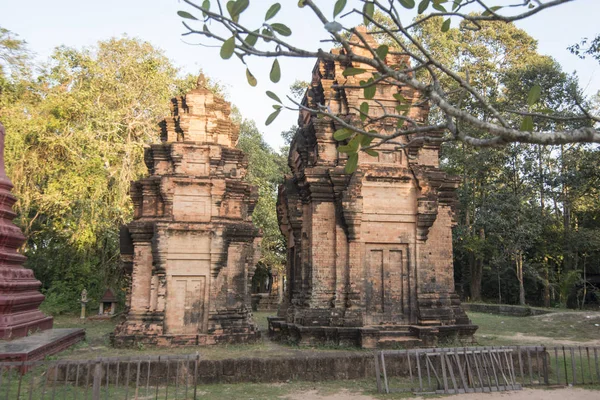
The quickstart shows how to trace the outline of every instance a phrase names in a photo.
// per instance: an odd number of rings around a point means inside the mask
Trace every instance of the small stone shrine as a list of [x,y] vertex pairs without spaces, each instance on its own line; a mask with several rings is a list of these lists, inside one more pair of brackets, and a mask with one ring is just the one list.
[[115,314],[116,309],[117,299],[111,289],[106,289],[106,290],[99,302],[99,309],[98,316],[111,316]]
[[[471,324],[454,290],[452,246],[453,207],[456,201],[457,178],[448,175],[439,168],[439,145],[434,143],[413,143],[403,151],[388,143],[377,148],[378,156],[373,157],[361,152],[357,171],[349,175],[343,171],[347,155],[336,151],[340,144],[332,136],[338,128],[330,119],[321,119],[307,111],[300,111],[298,129],[291,143],[288,162],[292,172],[280,187],[277,210],[281,231],[287,239],[288,249],[286,294],[278,316],[269,318],[270,335],[304,344],[324,342],[373,348],[377,347],[435,345],[439,338],[471,339],[477,327]],[[392,114],[399,104],[394,95],[399,93],[410,102],[409,117],[420,122],[427,121],[429,109],[413,88],[380,83],[372,101],[363,97],[360,81],[369,79],[374,69],[365,65],[352,65],[368,71],[360,75],[345,78],[342,73],[348,66],[319,59],[313,71],[311,84],[303,101],[305,106],[315,109],[322,103],[348,121],[358,121],[358,108],[363,101],[370,103],[371,115],[382,115],[380,104]],[[394,131],[398,119],[382,119],[368,128],[389,133]],[[390,52],[385,60],[388,65],[409,65],[408,57]],[[371,57],[367,50],[355,47],[355,54]],[[371,46],[376,49],[376,43],[362,30]],[[355,88],[335,88],[334,85],[347,85]],[[442,132],[430,132],[430,136],[439,137]],[[406,144],[410,138],[400,137]]]
[[152,145],[146,150],[145,159],[150,175],[131,184],[131,195],[134,205],[134,220],[121,231],[121,252],[125,270],[130,272],[131,285],[128,293],[126,320],[115,329],[114,342],[115,346],[128,346],[139,343],[167,346],[172,345],[200,345],[253,341],[260,335],[252,318],[250,282],[258,259],[259,230],[252,223],[251,216],[257,201],[257,190],[244,180],[247,168],[247,158],[236,146],[240,128],[230,120],[231,105],[207,89],[202,75],[196,88],[183,97],[172,99],[171,115],[161,122],[161,143]]

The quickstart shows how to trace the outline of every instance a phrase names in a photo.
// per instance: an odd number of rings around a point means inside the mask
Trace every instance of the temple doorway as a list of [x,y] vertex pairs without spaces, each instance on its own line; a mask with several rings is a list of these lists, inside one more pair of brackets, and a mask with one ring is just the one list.
[[409,276],[408,271],[408,245],[375,244],[371,243],[365,245],[365,271],[367,284],[365,292],[366,304],[365,325],[376,325],[384,323],[404,323],[409,317],[405,315],[408,308]]

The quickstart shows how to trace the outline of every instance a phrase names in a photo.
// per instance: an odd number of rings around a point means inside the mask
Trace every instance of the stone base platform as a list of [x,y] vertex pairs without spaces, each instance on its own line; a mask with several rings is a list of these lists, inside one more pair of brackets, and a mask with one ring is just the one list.
[[472,343],[474,334],[479,326],[473,325],[455,325],[433,326],[405,325],[389,325],[354,327],[308,326],[304,326],[285,322],[285,318],[275,317],[268,317],[269,331],[269,336],[276,341],[288,342],[304,346],[327,344],[358,347],[370,349],[379,348],[400,348],[435,347],[440,343],[458,341],[464,344]]
[[70,329],[50,329],[25,337],[9,341],[0,341],[0,361],[35,361],[64,350],[77,343],[85,338],[85,329],[75,328]]
[[110,339],[113,346],[117,348],[122,348],[133,347],[139,345],[143,345],[163,347],[203,346],[223,344],[235,344],[254,343],[260,340],[261,336],[260,331],[250,333],[240,333],[214,334],[185,335],[119,335],[111,334]]
[[279,307],[279,299],[277,295],[273,295],[268,293],[260,293],[251,295],[252,305],[252,311],[277,311]]

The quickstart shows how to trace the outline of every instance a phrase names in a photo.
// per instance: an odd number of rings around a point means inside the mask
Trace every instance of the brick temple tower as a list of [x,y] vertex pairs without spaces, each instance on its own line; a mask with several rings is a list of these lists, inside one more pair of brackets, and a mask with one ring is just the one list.
[[[453,207],[456,201],[457,178],[448,175],[439,168],[439,145],[434,143],[416,143],[400,151],[392,143],[380,146],[376,158],[361,152],[357,170],[352,175],[344,172],[346,155],[336,150],[341,143],[334,140],[333,134],[338,128],[330,119],[321,119],[307,111],[300,111],[298,130],[291,143],[288,162],[292,172],[279,189],[278,216],[281,230],[288,242],[287,284],[284,302],[277,317],[270,318],[270,334],[290,338],[301,343],[331,342],[369,347],[384,347],[390,345],[434,345],[440,337],[471,338],[477,327],[471,324],[454,290],[452,246]],[[370,103],[371,116],[381,114],[383,105],[388,113],[394,113],[399,104],[394,95],[400,93],[411,105],[407,116],[420,123],[427,121],[429,111],[427,103],[422,102],[419,93],[409,87],[379,83],[373,100],[365,100],[362,88],[335,88],[336,84],[359,87],[361,80],[369,79],[374,69],[365,65],[352,65],[367,71],[359,76],[345,77],[341,74],[347,66],[319,59],[313,71],[311,84],[303,101],[305,106],[316,109],[318,104],[324,104],[347,121],[358,120],[358,108],[363,101]],[[387,118],[368,127],[382,133],[394,132],[398,119]],[[390,52],[385,60],[388,65],[409,65],[408,57]],[[371,57],[366,49],[353,48],[356,54]],[[373,49],[378,45],[367,36]],[[440,136],[442,132],[430,132],[430,136]],[[409,138],[400,137],[396,140],[408,142]]]
[[250,284],[258,256],[259,232],[252,222],[251,216],[257,200],[257,189],[244,181],[248,161],[241,150],[235,148],[240,128],[230,120],[231,105],[207,89],[201,75],[197,87],[186,95],[172,100],[171,113],[160,125],[162,143],[152,145],[146,151],[145,158],[150,176],[132,183],[131,194],[134,205],[134,220],[122,230],[121,250],[124,267],[132,274],[126,321],[116,328],[114,338],[116,347],[140,343],[163,345],[201,345],[225,342],[248,342],[260,337],[252,318]]

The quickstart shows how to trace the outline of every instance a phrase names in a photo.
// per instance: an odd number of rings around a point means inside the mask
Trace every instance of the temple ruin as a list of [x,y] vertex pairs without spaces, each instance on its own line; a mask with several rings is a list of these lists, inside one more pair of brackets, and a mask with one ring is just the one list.
[[200,345],[253,341],[260,335],[252,319],[250,283],[258,258],[259,230],[252,224],[251,216],[257,200],[257,190],[244,180],[247,168],[247,158],[236,146],[240,128],[230,119],[231,105],[208,90],[201,75],[197,87],[186,95],[172,100],[171,115],[161,122],[161,143],[152,145],[146,150],[145,159],[150,175],[131,184],[131,195],[134,205],[134,220],[121,231],[121,250],[124,267],[129,273],[131,282],[127,300],[126,320],[114,330],[114,343],[117,347],[140,343],[158,345]]
[[[439,145],[434,143],[415,143],[400,151],[392,144],[382,144],[376,158],[361,152],[357,171],[351,174],[343,172],[347,155],[336,150],[342,143],[335,141],[332,134],[339,128],[329,119],[317,117],[313,112],[301,111],[297,131],[291,144],[288,162],[292,172],[279,189],[278,216],[281,230],[288,242],[287,282],[284,300],[277,317],[269,317],[269,331],[272,336],[303,344],[326,343],[371,347],[435,345],[440,338],[470,339],[477,328],[471,324],[454,289],[452,246],[453,207],[456,201],[457,179],[439,169]],[[407,116],[419,122],[427,121],[429,110],[427,103],[421,102],[419,93],[409,87],[378,83],[374,99],[366,100],[359,82],[371,77],[374,69],[366,65],[352,65],[367,71],[357,76],[345,77],[341,74],[348,66],[319,59],[313,71],[311,84],[303,101],[305,106],[315,109],[323,103],[347,121],[357,121],[359,105],[365,100],[371,105],[370,116],[382,115],[381,104],[391,113],[400,104],[394,96],[399,92],[411,105]],[[394,131],[398,120],[386,118],[368,127],[382,133]],[[385,60],[388,65],[409,65],[408,57],[390,52]],[[371,58],[367,50],[355,47],[355,53]],[[335,85],[348,85],[356,88],[336,88]],[[367,37],[372,47],[377,47],[372,38]],[[440,136],[442,132],[430,132],[430,136]],[[399,137],[406,142],[411,138]]]

